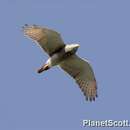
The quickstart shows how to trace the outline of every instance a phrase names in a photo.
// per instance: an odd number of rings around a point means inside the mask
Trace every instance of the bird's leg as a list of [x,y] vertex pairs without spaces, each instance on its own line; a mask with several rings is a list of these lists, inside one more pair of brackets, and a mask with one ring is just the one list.
[[49,69],[50,67],[49,68],[48,64],[44,64],[40,69],[39,68],[37,72],[40,73]]

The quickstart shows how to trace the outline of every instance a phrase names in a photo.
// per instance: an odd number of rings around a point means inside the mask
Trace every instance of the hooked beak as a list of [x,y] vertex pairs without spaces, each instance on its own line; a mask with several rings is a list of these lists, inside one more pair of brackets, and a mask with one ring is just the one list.
[[49,69],[50,67],[49,68],[48,64],[46,64],[43,66],[39,69],[38,69],[37,73],[42,73],[44,71]]

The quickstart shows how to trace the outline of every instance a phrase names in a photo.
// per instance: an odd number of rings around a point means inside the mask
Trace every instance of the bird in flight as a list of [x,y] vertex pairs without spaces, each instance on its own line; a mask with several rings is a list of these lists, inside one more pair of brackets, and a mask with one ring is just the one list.
[[24,35],[30,38],[40,45],[41,48],[49,55],[49,59],[46,62],[37,72],[40,73],[49,69],[55,66],[59,66],[66,72],[75,79],[76,82],[83,93],[86,99],[87,100],[91,101],[95,101],[95,99],[97,96],[97,85],[93,70],[92,69],[92,68],[88,62],[76,55],[76,52],[79,47],[79,44],[68,44],[66,45],[63,41],[59,33],[51,29],[50,29],[36,25],[29,25],[25,24],[23,27],[23,29]]

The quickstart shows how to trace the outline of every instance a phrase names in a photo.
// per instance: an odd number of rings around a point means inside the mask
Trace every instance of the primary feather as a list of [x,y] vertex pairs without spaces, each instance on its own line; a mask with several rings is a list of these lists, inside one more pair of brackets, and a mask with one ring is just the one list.
[[39,43],[40,45],[49,56],[51,56],[56,52],[65,46],[65,45],[59,33],[53,30],[47,28],[43,28],[39,26],[35,25],[36,26],[27,26],[29,25],[25,26],[24,25],[23,30],[25,35],[31,38],[35,41]]

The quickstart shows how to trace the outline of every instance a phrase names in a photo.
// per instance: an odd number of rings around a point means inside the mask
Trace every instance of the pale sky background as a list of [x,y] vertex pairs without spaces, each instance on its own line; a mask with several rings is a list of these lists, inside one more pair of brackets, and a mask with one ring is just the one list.
[[[130,68],[130,1],[128,0],[20,0],[0,0],[0,35],[1,33],[0,42],[0,82],[0,130],[71,130],[90,129],[82,127],[82,119],[101,120],[130,120]],[[56,67],[40,75],[35,72],[48,58],[46,54],[36,45],[30,40],[24,37],[20,27],[26,23],[29,24],[36,24],[49,27],[56,30],[61,33],[65,43],[79,43],[80,47],[77,53],[82,57],[88,59],[92,64],[98,84],[98,99],[92,103],[86,102],[76,83],[71,78],[58,68]],[[97,128],[91,128],[91,130],[95,130]]]

